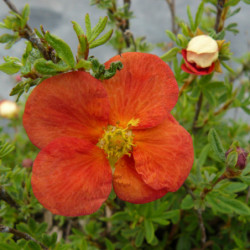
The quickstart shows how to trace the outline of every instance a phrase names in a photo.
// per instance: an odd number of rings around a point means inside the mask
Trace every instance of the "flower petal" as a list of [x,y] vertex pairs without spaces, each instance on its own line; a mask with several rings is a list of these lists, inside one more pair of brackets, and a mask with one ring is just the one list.
[[135,171],[134,166],[134,161],[132,157],[125,156],[119,160],[116,166],[113,178],[113,184],[114,190],[118,197],[122,200],[137,204],[141,204],[153,201],[162,197],[167,193],[166,189],[159,190],[155,190],[150,187],[144,183],[139,174]]
[[156,190],[159,190],[165,188],[172,192],[178,190],[187,177],[192,167],[194,155],[192,140],[190,134],[181,126],[177,122],[170,114],[169,117],[160,125],[154,128],[145,130],[134,130],[133,133],[135,135],[134,140],[135,146],[133,150],[133,154],[135,161],[135,169],[141,176],[145,183]]
[[215,63],[211,63],[213,64],[209,67],[205,68],[201,68],[196,66],[195,63],[192,63],[188,62],[187,57],[187,51],[183,49],[182,52],[183,58],[185,62],[185,64],[182,64],[181,67],[182,70],[188,73],[198,75],[206,75],[212,73],[214,71]]
[[99,209],[103,202],[107,199],[112,187],[112,175],[110,166],[103,152],[97,147],[91,143],[80,139],[69,137],[63,137],[55,140],[42,149],[38,155],[34,163],[31,182],[34,194],[41,204],[53,213],[66,216],[77,216],[90,214]]
[[34,89],[27,101],[23,118],[23,124],[29,137],[33,144],[41,149],[56,138],[64,136],[70,136],[90,140],[96,145],[99,136],[104,132],[102,128],[106,126],[108,121],[109,107],[106,91],[103,87],[102,83],[94,78],[90,74],[80,71],[78,72],[72,72],[55,76],[45,80]]
[[120,121],[120,125],[126,127],[128,122],[132,119],[139,119],[139,123],[136,129],[153,127],[159,124],[164,120],[168,113],[176,104],[178,96],[178,86],[174,76],[169,66],[158,57],[150,54],[135,52],[129,52],[116,56],[110,59],[105,65],[109,68],[111,63],[120,60],[123,64],[123,69],[116,73],[115,76],[108,80],[103,81],[107,91],[110,103],[110,107],[112,111],[110,115],[110,124],[114,125]]

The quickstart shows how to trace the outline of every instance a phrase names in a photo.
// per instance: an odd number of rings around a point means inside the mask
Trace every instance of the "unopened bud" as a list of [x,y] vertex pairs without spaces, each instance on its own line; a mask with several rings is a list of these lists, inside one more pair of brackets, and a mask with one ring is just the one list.
[[7,100],[3,100],[1,101],[0,102],[0,117],[7,118],[9,119],[17,117],[17,116],[19,112],[19,108],[15,102]]
[[214,61],[215,62],[218,58],[219,50],[217,42],[214,39],[207,35],[200,35],[192,38],[188,44],[187,51],[187,61],[191,63],[195,63],[197,67],[205,68],[210,67]]
[[233,149],[232,148],[227,151],[225,155],[227,159],[227,163],[228,167],[233,168],[235,168],[239,170],[243,170],[246,166],[247,162],[247,158],[248,154],[245,150],[239,147]]
[[25,158],[22,162],[22,166],[26,168],[32,167],[33,163],[33,160],[28,158],[26,160]]

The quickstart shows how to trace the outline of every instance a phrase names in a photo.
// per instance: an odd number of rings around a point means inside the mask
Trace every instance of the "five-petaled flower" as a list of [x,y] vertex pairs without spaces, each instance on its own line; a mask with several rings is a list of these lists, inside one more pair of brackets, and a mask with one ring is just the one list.
[[187,48],[182,50],[182,53],[185,63],[181,65],[182,70],[186,72],[191,74],[202,75],[206,75],[212,73],[215,69],[215,63],[218,59],[219,51],[219,47],[216,40],[207,35],[200,35],[193,37],[189,42]]
[[80,71],[61,74],[45,80],[34,89],[27,101],[23,118],[23,124],[31,141],[41,150],[34,162],[32,177],[33,192],[42,205],[53,213],[68,216],[77,216],[90,214],[96,211],[109,196],[112,186],[120,199],[133,203],[140,204],[150,202],[163,196],[168,192],[173,192],[179,189],[189,174],[193,161],[193,148],[191,136],[173,117],[170,112],[177,102],[178,92],[177,83],[171,70],[163,61],[156,56],[142,53],[131,52],[116,56],[109,60],[105,65],[109,67],[112,62],[120,60],[124,66],[114,77],[108,80],[99,81],[86,72]]

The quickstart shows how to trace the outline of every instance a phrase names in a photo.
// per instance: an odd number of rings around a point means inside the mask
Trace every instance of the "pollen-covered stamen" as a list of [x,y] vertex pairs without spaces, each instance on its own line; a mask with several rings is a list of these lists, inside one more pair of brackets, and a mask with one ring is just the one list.
[[137,125],[139,121],[137,120],[132,119],[128,124],[127,128],[122,128],[118,126],[114,126],[110,125],[106,129],[104,134],[97,144],[98,147],[104,150],[107,155],[108,159],[112,167],[122,156],[126,155],[130,155],[131,150],[132,152],[132,147],[136,145],[133,144],[133,135],[131,130],[131,126],[135,126]]

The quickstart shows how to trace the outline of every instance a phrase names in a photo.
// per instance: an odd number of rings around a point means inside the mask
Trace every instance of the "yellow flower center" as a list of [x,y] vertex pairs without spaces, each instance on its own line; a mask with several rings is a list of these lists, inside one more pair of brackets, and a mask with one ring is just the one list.
[[111,167],[114,167],[116,162],[122,157],[125,155],[131,156],[132,147],[136,145],[133,144],[133,137],[134,137],[132,133],[131,126],[135,126],[139,123],[139,119],[135,120],[136,119],[132,119],[128,124],[126,128],[122,128],[118,126],[116,126],[108,125],[106,129],[104,130],[104,134],[97,144],[98,147],[104,150],[108,158]]

